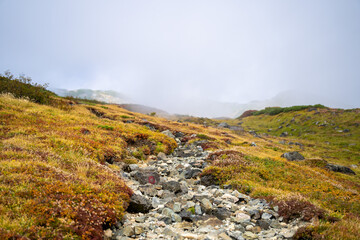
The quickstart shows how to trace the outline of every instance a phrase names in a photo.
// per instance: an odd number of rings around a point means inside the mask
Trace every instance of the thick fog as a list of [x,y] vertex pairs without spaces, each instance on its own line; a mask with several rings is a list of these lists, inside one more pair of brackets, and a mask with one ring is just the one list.
[[129,1],[111,0],[98,1],[0,0],[0,71],[9,70],[16,74],[24,73],[40,83],[49,83],[51,88],[77,89],[81,88],[115,90],[128,96],[135,102],[163,109],[169,112],[207,116],[232,115],[222,111],[232,104],[221,105],[221,103],[245,103],[255,100],[262,101],[290,91],[288,103],[277,103],[281,105],[292,104],[292,97],[296,97],[296,104],[320,103],[334,107],[360,107],[360,0],[317,0],[231,1],[191,0],[171,1],[133,0]]

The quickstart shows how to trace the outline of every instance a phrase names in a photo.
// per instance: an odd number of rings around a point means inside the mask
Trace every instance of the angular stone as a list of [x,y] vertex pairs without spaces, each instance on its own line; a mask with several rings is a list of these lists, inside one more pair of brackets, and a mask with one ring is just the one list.
[[261,228],[258,226],[256,226],[252,228],[251,231],[252,232],[256,234],[260,233],[261,232]]
[[280,231],[280,233],[283,237],[287,239],[291,239],[295,234],[295,231],[286,229],[284,229]]
[[193,218],[192,213],[186,210],[182,210],[179,214],[180,217],[185,221],[192,222],[193,220]]
[[343,166],[339,165],[332,164],[328,163],[325,167],[329,170],[331,171],[338,172],[350,175],[356,175],[356,173],[348,167]]
[[174,213],[174,214],[171,215],[171,218],[173,222],[181,222],[182,221],[182,217],[181,219],[180,215]]
[[160,160],[167,160],[167,157],[165,153],[161,152],[159,152],[157,156],[157,159]]
[[175,139],[175,137],[170,130],[164,130],[166,131],[162,131],[161,133],[171,138]]
[[174,203],[173,207],[173,211],[177,213],[179,213],[181,210],[181,204],[177,202],[175,203]]
[[138,216],[140,217],[136,217],[135,220],[137,223],[144,223],[146,219],[145,216]]
[[151,203],[153,208],[156,208],[161,204],[159,199],[157,197],[153,197],[152,200],[152,202]]
[[127,211],[131,213],[147,213],[153,208],[150,200],[149,200],[141,195],[133,194],[130,200],[130,203],[128,208]]
[[144,232],[144,227],[142,226],[135,226],[134,229],[135,234],[138,235],[139,235]]
[[212,203],[206,198],[204,198],[200,201],[202,209],[205,213],[210,213],[212,211],[213,207]]
[[243,234],[243,237],[246,239],[257,239],[257,235],[251,232],[247,231]]
[[268,220],[257,220],[257,224],[259,225],[261,229],[266,230],[268,230],[270,226],[271,222]]
[[138,171],[134,173],[133,178],[139,182],[140,184],[144,184],[144,185],[148,183],[154,184],[158,184],[160,181],[160,176],[157,172],[153,171]]
[[219,238],[223,240],[232,240],[232,238],[228,236],[225,232],[223,232],[219,234]]
[[181,192],[181,186],[179,182],[175,181],[170,181],[162,183],[163,188],[164,190],[168,190],[176,194],[177,193]]
[[130,225],[126,226],[123,228],[123,235],[126,236],[131,237],[129,236],[135,235],[134,227],[132,226],[128,226]]
[[272,218],[273,216],[270,214],[265,212],[261,215],[261,219],[266,220],[268,220]]
[[299,152],[295,151],[291,152],[288,152],[281,155],[281,157],[285,158],[290,161],[304,160],[305,159],[304,156],[302,156]]
[[225,220],[225,219],[230,217],[231,216],[231,212],[224,208],[217,208],[212,211],[212,215],[216,216],[217,218],[221,220]]
[[201,208],[200,205],[196,204],[195,207],[195,213],[199,215],[202,214]]
[[184,176],[186,179],[195,178],[200,175],[200,173],[203,171],[200,169],[194,168],[190,168],[192,169],[187,170],[184,172]]
[[227,193],[225,194],[221,197],[222,199],[230,202],[235,203],[240,200],[236,197],[230,194]]
[[219,182],[216,178],[215,176],[208,174],[210,175],[205,175],[200,178],[200,183],[205,186],[207,186],[218,185],[219,183]]
[[153,186],[155,185],[149,184],[145,184],[147,185],[143,185],[139,186],[139,190],[144,194],[150,196],[156,196],[157,192],[157,189]]
[[161,214],[163,215],[171,218],[171,217],[174,213],[171,209],[167,208],[165,208],[163,209]]
[[251,218],[250,216],[244,213],[237,213],[235,218],[233,218],[233,221],[239,223],[246,222],[250,222]]
[[139,166],[136,164],[128,164],[130,165],[125,165],[123,168],[124,171],[129,173],[135,171],[139,170]]

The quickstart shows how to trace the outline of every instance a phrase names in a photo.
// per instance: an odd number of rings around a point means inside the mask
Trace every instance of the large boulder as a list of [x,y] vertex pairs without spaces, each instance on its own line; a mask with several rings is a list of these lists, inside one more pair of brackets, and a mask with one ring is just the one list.
[[181,188],[182,190],[180,183],[176,181],[167,181],[169,182],[164,182],[163,181],[162,186],[164,190],[169,190],[171,192],[175,193],[175,194],[180,192],[182,191]]
[[230,125],[225,122],[221,122],[218,126],[220,128],[230,128]]
[[285,158],[290,161],[294,161],[303,160],[305,159],[304,156],[302,156],[299,152],[295,151],[291,152],[288,152],[281,155],[281,157]]
[[160,176],[157,172],[153,171],[138,171],[133,174],[133,178],[139,182],[139,183],[144,185],[148,183],[153,184],[158,184],[160,181]]
[[343,166],[339,165],[332,164],[328,163],[325,167],[329,170],[331,171],[338,172],[350,175],[356,175],[356,173],[348,167]]
[[171,138],[175,139],[175,137],[171,131],[170,130],[166,130],[162,132],[161,133]]
[[231,216],[231,212],[225,208],[217,208],[212,211],[212,215],[216,217],[221,220],[224,220],[230,217]]
[[151,201],[146,198],[143,196],[135,194],[133,194],[130,200],[130,202],[129,206],[127,210],[130,213],[147,213],[153,208],[152,205]]
[[186,170],[185,171],[184,177],[187,179],[196,178],[202,171],[201,169],[195,168],[191,168]]
[[201,176],[200,180],[200,184],[201,184],[205,186],[219,185],[219,183],[218,179],[214,176],[210,174],[205,175]]

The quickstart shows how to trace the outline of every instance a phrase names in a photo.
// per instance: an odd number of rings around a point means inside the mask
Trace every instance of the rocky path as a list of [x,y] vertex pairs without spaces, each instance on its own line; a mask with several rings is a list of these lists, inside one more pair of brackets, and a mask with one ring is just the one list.
[[212,183],[211,179],[204,178],[200,179],[199,175],[207,164],[205,160],[208,153],[195,144],[188,146],[180,145],[171,156],[160,153],[155,161],[151,161],[146,165],[138,165],[132,164],[125,167],[123,175],[128,184],[134,191],[128,211],[122,222],[105,231],[105,239],[115,239],[119,240],[134,239],[175,239],[228,240],[235,239],[239,240],[246,239],[291,239],[298,228],[305,224],[297,221],[290,223],[283,223],[277,212],[277,207],[272,208],[263,200],[255,199],[230,189],[222,189]]

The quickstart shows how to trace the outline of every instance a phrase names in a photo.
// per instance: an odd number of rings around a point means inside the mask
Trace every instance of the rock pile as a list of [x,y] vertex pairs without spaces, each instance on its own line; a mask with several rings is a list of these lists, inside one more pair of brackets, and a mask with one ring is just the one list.
[[170,157],[160,153],[157,160],[150,162],[146,165],[139,166],[134,164],[124,167],[123,177],[134,191],[128,211],[122,222],[105,231],[105,239],[115,239],[119,240],[134,239],[177,239],[228,240],[235,239],[239,240],[248,239],[291,239],[298,228],[305,224],[297,221],[290,223],[283,222],[277,211],[277,207],[271,208],[265,200],[254,199],[235,190],[219,188],[213,178],[208,180],[209,176],[200,177],[201,172],[208,164],[205,160],[208,155],[200,146],[192,145],[188,146],[180,145]]

